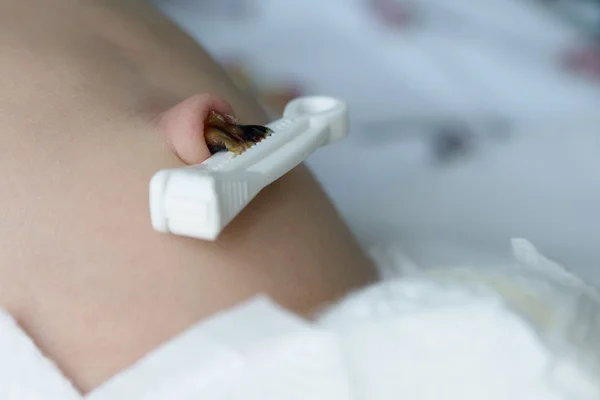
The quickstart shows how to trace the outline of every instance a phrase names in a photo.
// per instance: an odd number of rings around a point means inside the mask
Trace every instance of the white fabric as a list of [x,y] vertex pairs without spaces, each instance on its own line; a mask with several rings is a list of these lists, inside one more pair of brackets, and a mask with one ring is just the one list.
[[[89,400],[159,400],[223,399],[258,400],[303,399],[346,400],[355,399],[454,400],[583,400],[599,398],[600,343],[600,301],[596,291],[561,267],[545,259],[526,241],[518,240],[513,243],[518,265],[498,268],[405,269],[402,277],[388,275],[385,281],[356,293],[322,313],[314,322],[300,319],[263,296],[221,313],[181,334],[85,397]],[[9,316],[4,313],[0,315],[0,400],[83,399],[50,361],[45,358]],[[399,258],[379,250],[380,262],[397,271]]]
[[[298,83],[310,93],[337,96],[350,103],[351,135],[347,140],[316,152],[307,162],[356,234],[370,244],[391,237],[402,238],[403,249],[421,265],[482,262],[509,262],[505,243],[516,234],[524,236],[546,251],[577,269],[579,274],[600,284],[597,262],[600,258],[600,224],[589,223],[597,214],[600,192],[600,149],[598,131],[599,121],[600,81],[586,80],[564,67],[560,59],[564,51],[585,45],[577,28],[550,12],[542,1],[510,0],[219,0],[157,0],[168,14],[221,60],[242,59],[260,81],[271,84]],[[470,156],[446,165],[432,165],[431,140],[436,134],[435,121],[450,118],[474,125]],[[415,6],[416,19],[405,28],[391,29],[381,24],[372,5],[393,2]],[[254,5],[246,19],[221,13],[231,3]],[[508,136],[501,140],[492,139],[498,117],[508,123]]]

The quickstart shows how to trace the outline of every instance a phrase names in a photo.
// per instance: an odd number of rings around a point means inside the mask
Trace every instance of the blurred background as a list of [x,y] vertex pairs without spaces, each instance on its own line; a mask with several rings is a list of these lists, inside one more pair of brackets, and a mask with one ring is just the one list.
[[160,7],[218,58],[241,86],[254,91],[275,114],[289,99],[302,94],[327,94],[348,100],[352,113],[352,135],[346,142],[318,151],[308,162],[362,243],[398,242],[411,259],[425,265],[502,262],[509,259],[509,238],[526,237],[548,255],[600,284],[600,20],[600,0],[177,0],[156,0]]

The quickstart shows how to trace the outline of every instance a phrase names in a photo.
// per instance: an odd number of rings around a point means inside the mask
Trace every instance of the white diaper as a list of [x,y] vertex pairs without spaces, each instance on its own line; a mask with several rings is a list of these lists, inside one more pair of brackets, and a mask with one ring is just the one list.
[[[600,299],[596,291],[561,267],[545,259],[527,241],[515,240],[513,244],[517,261],[515,265],[496,268],[471,267],[421,270],[392,252],[377,249],[378,260],[387,273],[385,281],[354,294],[326,310],[312,323],[282,309],[265,297],[260,297],[198,324],[161,347],[87,396],[91,400],[167,399],[172,400],[215,399],[266,400],[347,400],[354,399],[377,400],[455,400],[590,400],[599,398],[600,334]],[[81,399],[68,382],[39,352],[7,315],[0,318],[0,399]],[[405,273],[394,277],[401,268]]]

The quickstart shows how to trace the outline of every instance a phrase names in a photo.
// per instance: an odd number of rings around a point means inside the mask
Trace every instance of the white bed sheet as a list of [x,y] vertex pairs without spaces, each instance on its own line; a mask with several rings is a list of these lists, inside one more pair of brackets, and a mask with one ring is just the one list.
[[[423,24],[396,32],[382,28],[368,11],[366,0],[261,0],[255,18],[243,23],[205,16],[192,0],[165,2],[163,9],[218,56],[242,55],[255,70],[273,80],[292,78],[305,82],[310,92],[341,96],[352,105],[354,136],[341,145],[318,152],[310,160],[311,166],[357,234],[367,242],[398,239],[411,257],[423,264],[454,264],[464,262],[494,262],[508,257],[508,238],[521,235],[535,242],[546,253],[600,283],[600,271],[595,267],[600,259],[600,225],[595,222],[600,202],[600,118],[596,117],[600,98],[599,85],[559,69],[557,60],[564,49],[580,41],[577,31],[527,0],[473,0],[416,1]],[[472,118],[490,115],[505,117],[513,123],[516,136],[503,144],[486,141],[470,158],[442,167],[432,164],[428,144],[419,139],[405,140],[376,140],[370,124],[374,121],[414,116],[451,115]]]

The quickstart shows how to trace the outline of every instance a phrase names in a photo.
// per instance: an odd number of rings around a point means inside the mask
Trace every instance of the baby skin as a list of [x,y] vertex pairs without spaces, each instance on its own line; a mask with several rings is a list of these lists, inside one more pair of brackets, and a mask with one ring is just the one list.
[[266,124],[266,114],[251,96],[239,90],[210,56],[180,29],[144,1],[94,0],[0,0],[0,170],[5,172],[0,180],[0,307],[12,315],[43,352],[68,376],[82,393],[86,393],[194,324],[260,294],[265,294],[284,307],[307,317],[349,292],[377,279],[376,271],[306,167],[299,166],[264,189],[214,242],[160,234],[152,230],[148,210],[148,182],[158,170],[202,163],[216,151],[227,150],[238,155],[270,133],[266,128],[238,124]]

